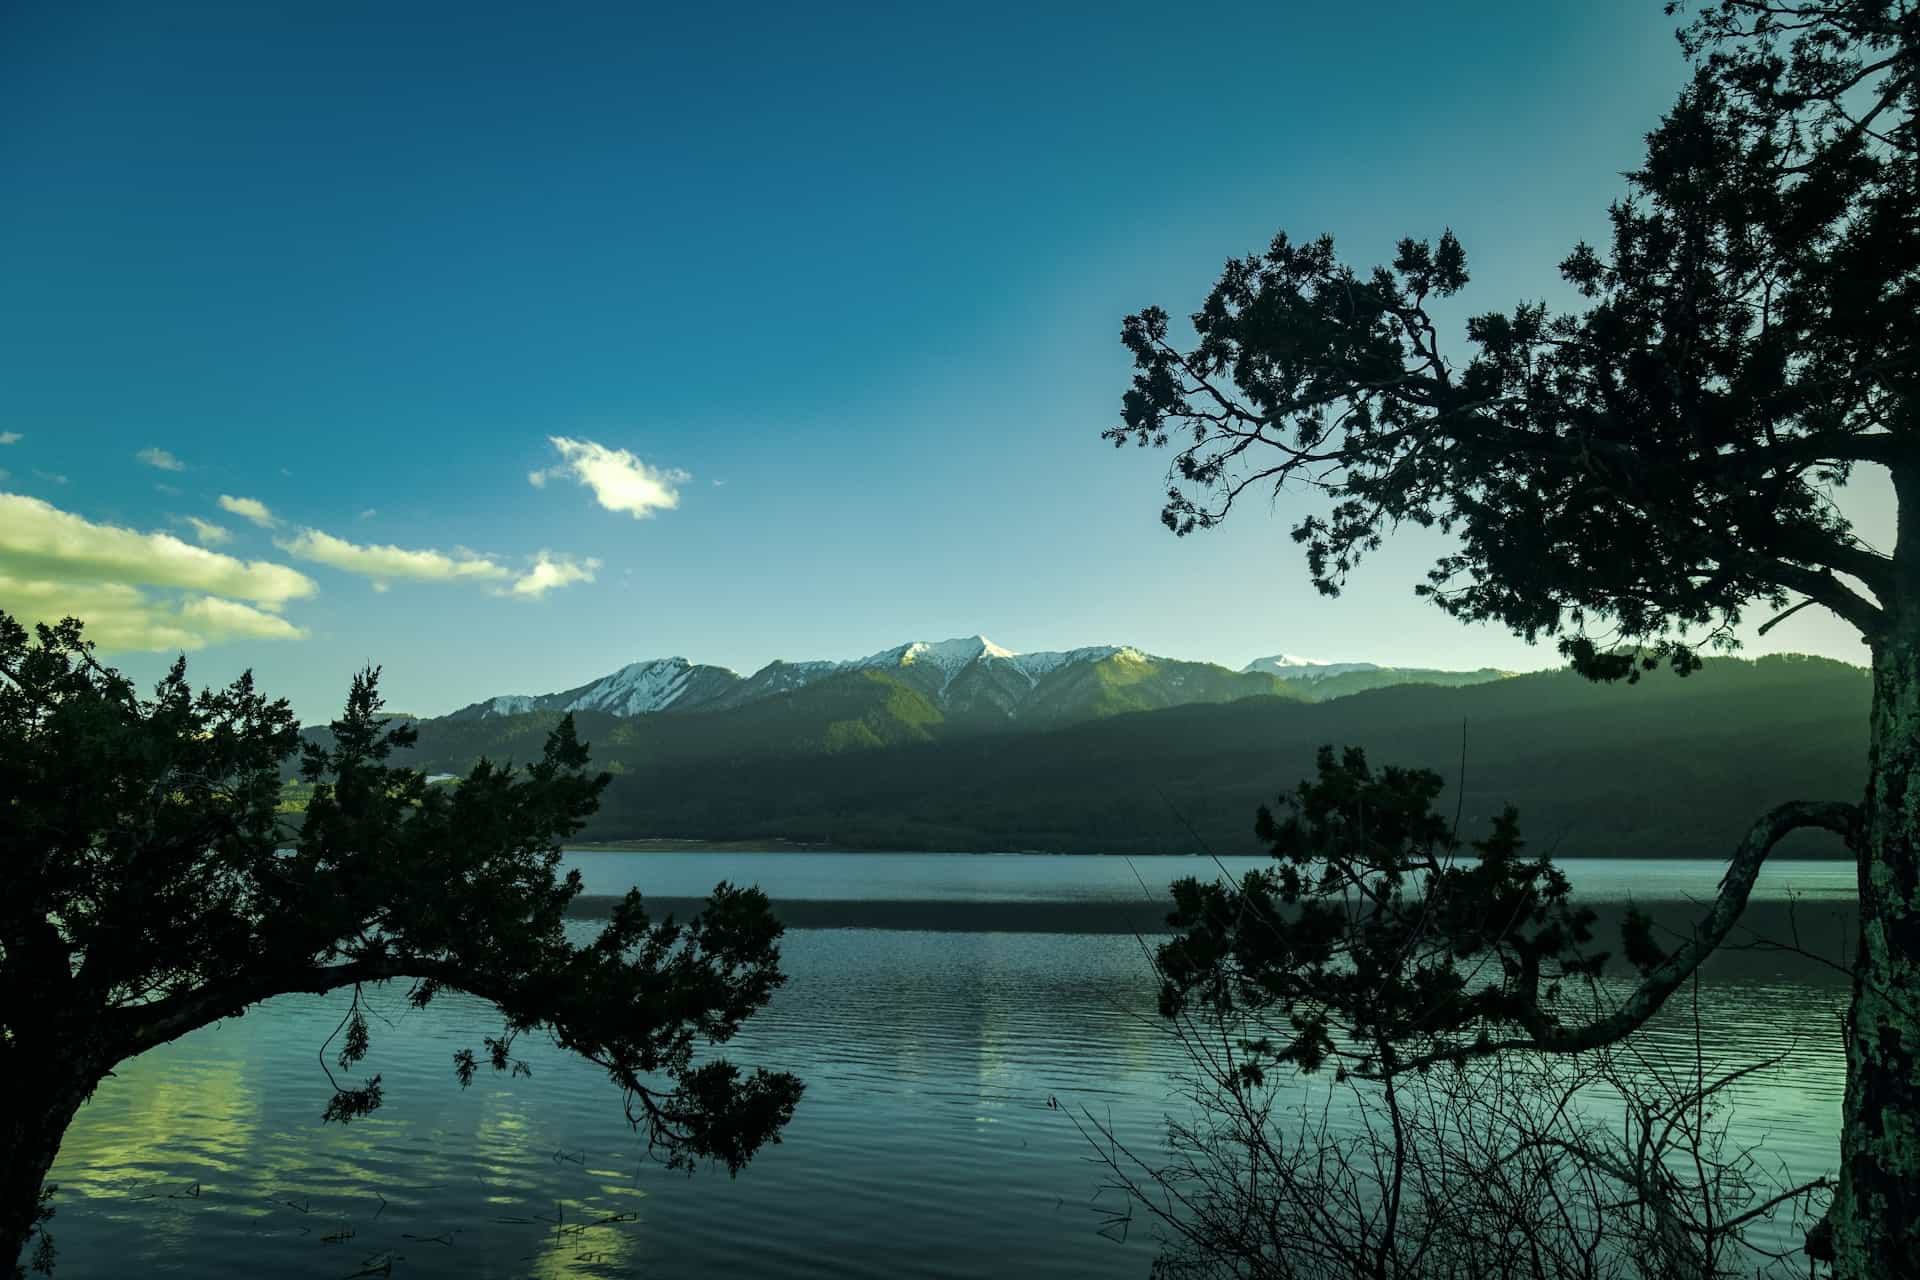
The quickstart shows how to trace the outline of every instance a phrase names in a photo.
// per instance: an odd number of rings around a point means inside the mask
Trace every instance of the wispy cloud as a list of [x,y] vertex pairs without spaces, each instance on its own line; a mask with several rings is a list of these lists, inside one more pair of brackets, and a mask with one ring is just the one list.
[[386,591],[394,581],[445,582],[476,582],[490,584],[494,595],[531,600],[541,599],[551,590],[582,582],[592,582],[602,562],[591,558],[584,559],[542,550],[527,568],[517,569],[500,558],[459,548],[450,551],[355,543],[317,529],[304,529],[295,537],[280,540],[276,544],[289,555],[369,578],[376,591]]
[[541,551],[532,567],[519,576],[503,594],[510,594],[515,597],[536,600],[542,598],[550,590],[582,582],[592,582],[602,562],[591,558],[580,560]]
[[0,446],[9,446],[17,443],[24,437],[21,433],[9,430],[10,431],[0,431]]
[[196,541],[207,546],[216,546],[224,544],[231,540],[231,533],[224,527],[194,516],[188,516],[184,519],[192,527]]
[[358,544],[309,528],[293,538],[281,541],[276,545],[292,556],[368,577],[380,582],[398,579],[425,581],[447,581],[464,580],[501,581],[513,577],[513,571],[489,557],[457,549],[452,554],[432,549],[407,549],[392,545]]
[[185,470],[185,464],[167,450],[150,447],[139,450],[134,456],[136,460],[148,466],[167,471],[176,472]]
[[[26,621],[53,621],[72,615],[86,622],[88,636],[107,650],[178,651],[234,639],[293,639],[306,632],[275,613],[288,601],[313,594],[316,584],[292,567],[265,561],[247,561],[192,545],[166,532],[147,532],[95,522],[24,494],[0,494],[0,605]],[[157,596],[151,588],[184,592]]]
[[609,511],[625,512],[636,518],[646,518],[657,510],[672,510],[679,504],[678,486],[692,478],[685,470],[653,468],[628,450],[609,448],[596,442],[555,436],[548,438],[564,461],[551,467],[530,472],[527,479],[536,487],[544,487],[549,480],[569,477],[591,490],[598,504]]
[[33,473],[38,478],[54,484],[63,486],[69,484],[69,477],[64,474],[52,472],[36,468]]
[[263,528],[271,528],[277,526],[279,522],[266,505],[257,499],[221,494],[218,500],[218,505],[229,513],[242,517]]

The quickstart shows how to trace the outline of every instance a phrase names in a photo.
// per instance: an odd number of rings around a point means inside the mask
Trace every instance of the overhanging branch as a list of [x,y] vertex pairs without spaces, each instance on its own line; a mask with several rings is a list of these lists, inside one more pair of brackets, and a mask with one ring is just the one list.
[[500,1004],[508,997],[477,977],[471,969],[428,958],[379,956],[343,963],[226,980],[150,1003],[119,1010],[116,1015],[122,1057],[141,1053],[219,1020],[240,1015],[250,1006],[284,994],[321,994],[362,983],[404,978],[426,980]]
[[1490,1040],[1424,1055],[1398,1065],[1399,1072],[1512,1049],[1574,1054],[1614,1044],[1643,1026],[1729,935],[1742,914],[1760,870],[1774,847],[1791,832],[1808,828],[1829,830],[1854,844],[1862,818],[1858,806],[1846,802],[1795,802],[1779,805],[1757,820],[1733,853],[1714,904],[1689,937],[1672,954],[1645,973],[1639,985],[1610,1015],[1576,1027],[1563,1027],[1542,1008],[1531,991],[1519,1018],[1529,1034],[1502,1040]]

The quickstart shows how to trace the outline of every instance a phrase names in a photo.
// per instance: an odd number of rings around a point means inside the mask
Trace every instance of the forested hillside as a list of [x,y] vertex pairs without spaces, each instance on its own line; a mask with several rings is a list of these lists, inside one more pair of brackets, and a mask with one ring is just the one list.
[[[878,672],[849,675],[723,713],[623,718],[583,712],[575,718],[598,763],[616,774],[590,838],[791,839],[862,848],[1253,852],[1253,812],[1309,773],[1319,744],[1363,745],[1375,761],[1432,767],[1453,782],[1465,761],[1464,829],[1474,833],[1506,802],[1519,807],[1529,840],[1565,854],[1639,856],[1716,853],[1728,848],[1758,811],[1787,798],[1854,798],[1864,776],[1869,677],[1861,669],[1821,659],[1715,660],[1690,678],[1659,674],[1634,685],[1596,685],[1568,673],[1540,673],[1465,687],[1395,686],[1312,703],[1269,696],[1116,715],[1055,729],[993,732],[945,717],[916,691]],[[479,757],[531,759],[555,712],[476,721],[423,721],[418,763],[432,770],[462,771]]]

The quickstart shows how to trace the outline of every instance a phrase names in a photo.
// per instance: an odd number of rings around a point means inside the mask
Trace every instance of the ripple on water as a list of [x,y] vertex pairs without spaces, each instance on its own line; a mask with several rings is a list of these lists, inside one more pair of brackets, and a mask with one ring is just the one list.
[[[406,1275],[463,1277],[765,1274],[860,1276],[1001,1274],[1017,1258],[1021,1274],[1061,1278],[1144,1272],[1152,1249],[1138,1231],[1123,1245],[1098,1233],[1111,1207],[1072,1115],[1083,1105],[1149,1150],[1162,1138],[1166,1113],[1183,1111],[1171,1078],[1185,1062],[1153,1018],[1153,987],[1134,939],[1115,935],[825,932],[788,935],[788,985],[727,1056],[797,1071],[809,1088],[785,1142],[764,1152],[738,1180],[707,1172],[688,1179],[651,1164],[601,1072],[535,1041],[525,1045],[531,1080],[483,1075],[464,1092],[452,1078],[451,1053],[494,1026],[478,1003],[451,997],[414,1012],[394,992],[377,995],[373,1056],[357,1071],[382,1073],[388,1108],[348,1127],[318,1124],[327,1086],[314,1054],[341,1014],[338,1000],[286,999],[130,1063],[81,1113],[57,1165],[61,1259],[74,1275],[148,1273],[337,1278],[386,1250],[406,1257]],[[1781,1054],[1778,1065],[1736,1089],[1739,1128],[1801,1173],[1831,1168],[1843,1074],[1833,1019],[1845,992],[1803,986],[1729,983],[1702,988],[1702,1031],[1711,1052],[1731,1064]],[[1691,1053],[1692,1023],[1669,1015],[1648,1036],[1649,1052]],[[199,1198],[166,1197],[199,1182]]]

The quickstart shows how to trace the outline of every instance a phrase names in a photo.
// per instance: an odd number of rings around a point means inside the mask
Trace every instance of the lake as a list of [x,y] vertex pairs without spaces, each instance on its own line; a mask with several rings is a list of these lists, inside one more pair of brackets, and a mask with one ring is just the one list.
[[[1212,874],[1211,860],[992,855],[571,853],[595,896],[638,885],[653,899],[695,899],[720,879],[761,884],[793,924],[783,946],[789,983],[727,1052],[736,1061],[796,1071],[809,1087],[783,1144],[765,1150],[737,1180],[705,1169],[690,1178],[654,1166],[624,1121],[617,1092],[596,1070],[539,1043],[526,1044],[531,1080],[482,1073],[464,1093],[452,1076],[451,1053],[493,1029],[481,1004],[447,995],[422,1012],[405,1006],[403,986],[373,993],[374,1050],[358,1073],[383,1075],[386,1107],[347,1127],[319,1123],[328,1092],[318,1055],[347,998],[283,998],[129,1063],[82,1109],[57,1161],[59,1275],[349,1276],[390,1262],[393,1277],[828,1276],[1145,1276],[1155,1250],[1144,1221],[1128,1222],[1073,1118],[1085,1108],[1143,1147],[1162,1134],[1181,1057],[1154,1018],[1152,982],[1139,941],[1120,926],[1164,911],[1153,898],[1176,876]],[[1837,1021],[1847,992],[1833,974],[1771,951],[1747,951],[1710,971],[1700,996],[1711,1056],[1727,1064],[1785,1055],[1736,1095],[1738,1130],[1803,1178],[1832,1168],[1844,1075]],[[1849,864],[1787,861],[1767,867],[1755,892],[1756,917],[1838,947],[1836,915],[1854,896]],[[1584,860],[1564,864],[1580,895],[1591,901],[1683,904],[1712,897],[1720,862]],[[1258,859],[1225,859],[1235,873]]]

